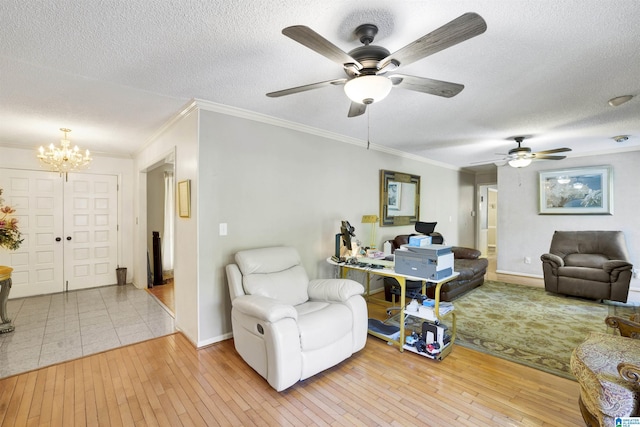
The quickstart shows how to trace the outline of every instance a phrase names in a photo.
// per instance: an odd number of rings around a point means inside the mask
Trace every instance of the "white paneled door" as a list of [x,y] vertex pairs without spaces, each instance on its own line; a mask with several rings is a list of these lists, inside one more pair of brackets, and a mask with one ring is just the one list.
[[63,291],[63,244],[55,239],[63,233],[63,190],[62,181],[58,173],[39,171],[0,169],[0,186],[3,190],[3,197],[6,205],[13,207],[24,240],[19,249],[15,251],[0,250],[0,264],[13,267],[11,298],[58,292]]
[[117,176],[108,175],[69,174],[64,190],[64,240],[65,250],[64,257],[65,290],[72,290],[106,285],[116,283],[117,253]]
[[117,175],[69,174],[67,181],[56,172],[0,169],[0,185],[4,190],[5,203],[15,208],[24,241],[17,251],[0,250],[0,264],[14,267],[10,298],[14,298],[59,292],[116,283],[117,251]]

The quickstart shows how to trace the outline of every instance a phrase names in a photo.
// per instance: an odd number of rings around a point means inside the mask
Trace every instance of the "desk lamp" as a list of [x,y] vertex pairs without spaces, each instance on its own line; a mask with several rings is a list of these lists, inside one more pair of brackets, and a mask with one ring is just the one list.
[[361,223],[366,224],[371,224],[371,231],[369,247],[371,249],[376,249],[375,239],[376,223],[378,222],[379,218],[375,215],[363,215]]

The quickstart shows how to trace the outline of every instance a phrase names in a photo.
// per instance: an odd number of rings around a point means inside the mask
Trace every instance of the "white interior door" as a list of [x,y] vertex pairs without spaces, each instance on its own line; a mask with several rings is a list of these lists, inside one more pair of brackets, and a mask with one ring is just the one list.
[[0,169],[0,186],[4,191],[5,204],[16,209],[15,216],[19,222],[19,228],[24,239],[19,249],[11,252],[0,247],[0,264],[13,267],[10,297],[15,298],[63,291],[63,256],[64,245],[62,240],[63,224],[63,182],[58,173],[52,172],[5,169]]
[[490,188],[488,190],[488,234],[487,238],[488,246],[491,250],[497,251],[497,228],[498,224],[497,220],[498,202],[498,190]]
[[64,259],[65,290],[72,290],[107,285],[116,283],[118,215],[117,196],[117,176],[111,175],[69,174],[68,180],[65,184],[64,197],[65,202],[64,233],[65,254]]

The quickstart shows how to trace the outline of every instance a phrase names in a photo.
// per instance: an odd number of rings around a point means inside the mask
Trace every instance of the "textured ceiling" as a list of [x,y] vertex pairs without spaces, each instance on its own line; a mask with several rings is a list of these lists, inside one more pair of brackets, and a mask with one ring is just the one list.
[[[640,148],[640,96],[614,109],[606,100],[624,94],[640,95],[640,3],[636,0],[423,1],[287,0],[230,1],[162,0],[51,1],[3,0],[0,4],[0,146],[38,146],[60,139],[59,127],[72,128],[70,139],[85,149],[121,155],[133,154],[192,98],[245,109],[366,141],[368,127],[370,142],[459,167],[499,158],[516,144],[508,138],[520,135],[531,136],[524,143],[535,151],[566,146],[575,150],[569,156]],[[488,24],[485,33],[402,68],[402,73],[465,84],[464,91],[450,99],[394,88],[386,99],[369,107],[367,115],[347,119],[349,102],[340,85],[273,99],[264,96],[268,92],[345,76],[340,66],[280,34],[284,26],[307,25],[347,52],[360,45],[352,31],[361,23],[374,23],[381,28],[374,42],[393,52],[466,12],[478,12]],[[616,143],[611,137],[622,134],[632,135],[625,143]]]

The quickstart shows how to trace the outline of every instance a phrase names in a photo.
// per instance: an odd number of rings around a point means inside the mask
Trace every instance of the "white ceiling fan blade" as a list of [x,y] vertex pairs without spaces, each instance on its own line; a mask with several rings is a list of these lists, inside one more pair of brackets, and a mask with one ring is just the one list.
[[279,97],[306,91],[320,88],[333,85],[342,85],[346,83],[347,79],[343,78],[344,79],[336,79],[327,81],[319,82],[301,86],[286,89],[278,91],[272,92],[265,94],[269,97]]
[[460,84],[421,77],[412,76],[400,74],[394,74],[389,77],[396,87],[448,98],[455,96],[464,89],[464,85]]
[[382,69],[393,61],[399,63],[399,66],[405,66],[419,60],[481,34],[485,32],[487,28],[486,23],[482,17],[475,13],[466,13],[428,34],[418,39],[381,60],[378,65],[378,69]]
[[282,33],[288,37],[329,59],[341,65],[346,66],[353,64],[357,70],[362,69],[362,65],[348,54],[339,48],[309,27],[301,25],[295,25],[283,29]]

